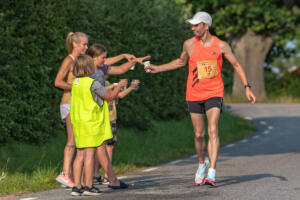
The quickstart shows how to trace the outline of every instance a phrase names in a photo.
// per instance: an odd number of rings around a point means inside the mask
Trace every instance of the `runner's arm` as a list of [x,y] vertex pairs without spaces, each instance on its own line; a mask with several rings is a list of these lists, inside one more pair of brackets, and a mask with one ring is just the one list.
[[188,62],[189,56],[187,49],[187,42],[185,42],[183,46],[183,51],[181,53],[180,57],[166,64],[158,65],[158,66],[151,64],[150,66],[151,72],[149,73],[157,73],[165,71],[174,70],[178,68],[186,66],[187,62]]
[[[225,42],[224,41],[220,41],[220,48],[225,58],[230,62],[237,73],[243,85],[247,85],[248,83],[246,75],[242,67],[232,52],[232,50],[230,46]],[[246,87],[245,89],[246,91],[246,95],[249,101],[251,101],[252,104],[254,104],[256,100],[256,98],[252,91],[250,87]]]

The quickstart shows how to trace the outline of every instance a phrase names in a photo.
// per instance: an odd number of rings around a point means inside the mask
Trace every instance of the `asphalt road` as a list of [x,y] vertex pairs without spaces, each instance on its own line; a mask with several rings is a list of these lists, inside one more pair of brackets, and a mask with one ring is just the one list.
[[140,169],[132,173],[127,174],[120,178],[133,185],[128,189],[114,191],[103,185],[99,186],[103,193],[100,197],[71,197],[70,191],[62,188],[48,191],[20,196],[10,196],[2,199],[15,199],[24,200],[47,199],[51,200],[62,199],[97,199],[132,200],[139,199],[143,200],[152,199],[174,199],[229,200],[300,200],[300,104],[259,104],[255,105],[237,104],[226,105],[226,110],[249,120],[259,129],[254,133],[242,140],[224,147],[220,148],[220,151],[217,164],[217,187],[203,186],[196,186],[193,184],[194,174],[197,168],[197,159],[195,155],[184,158],[149,168]]

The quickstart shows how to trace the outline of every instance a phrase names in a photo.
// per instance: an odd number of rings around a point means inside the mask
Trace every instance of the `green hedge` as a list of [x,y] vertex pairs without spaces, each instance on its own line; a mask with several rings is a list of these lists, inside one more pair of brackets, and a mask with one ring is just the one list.
[[[59,132],[64,132],[64,125],[60,122],[59,105],[62,91],[54,87],[54,80],[60,64],[67,53],[65,49],[65,38],[69,31],[81,31],[90,35],[90,45],[96,42],[104,44],[109,49],[109,56],[114,56],[124,52],[132,53],[137,56],[152,55],[152,63],[164,63],[176,58],[180,55],[183,41],[189,36],[190,30],[180,19],[181,14],[180,9],[168,1],[128,0],[124,1],[114,0],[70,0],[66,1],[48,0],[27,0],[21,1],[12,0],[8,1],[0,1],[0,38],[1,42],[0,55],[0,144],[10,139],[41,144]],[[185,114],[184,94],[187,74],[187,69],[181,69],[174,72],[169,72],[153,75],[145,74],[141,66],[137,66],[135,71],[131,71],[120,77],[113,77],[113,81],[123,77],[130,79],[137,78],[141,80],[141,86],[139,90],[120,101],[118,108],[119,122],[124,125],[137,127],[143,130],[150,129],[152,119],[179,118]]]
[[2,143],[11,138],[17,140],[38,143],[46,141],[51,135],[55,135],[57,129],[62,129],[62,125],[58,122],[59,116],[59,109],[57,105],[60,94],[53,86],[53,80],[57,71],[58,64],[64,56],[65,52],[63,45],[65,36],[68,30],[65,26],[64,18],[56,14],[61,12],[63,7],[50,1],[39,1],[27,0],[23,1],[0,1],[0,38],[1,42],[0,55],[0,126],[0,142]]

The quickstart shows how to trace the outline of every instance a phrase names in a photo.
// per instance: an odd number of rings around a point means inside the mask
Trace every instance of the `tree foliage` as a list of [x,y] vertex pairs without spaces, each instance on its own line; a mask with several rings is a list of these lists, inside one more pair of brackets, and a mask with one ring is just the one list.
[[[300,5],[299,1],[268,0],[262,0],[258,1],[254,0],[214,0],[216,1],[204,0],[200,1],[194,0],[186,0],[186,3],[192,5],[192,11],[195,12],[200,10],[204,10],[212,14],[213,22],[212,28],[218,36],[229,39],[229,43],[233,38],[238,38],[245,34],[247,31],[251,31],[259,35],[266,37],[272,37],[275,41],[275,46],[279,47],[283,47],[286,43],[295,37],[295,32],[300,20]],[[274,47],[273,51],[277,51]]]

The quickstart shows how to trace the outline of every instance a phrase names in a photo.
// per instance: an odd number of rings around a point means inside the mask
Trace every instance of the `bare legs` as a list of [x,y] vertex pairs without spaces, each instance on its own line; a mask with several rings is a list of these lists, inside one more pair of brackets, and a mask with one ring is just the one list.
[[216,169],[216,162],[218,154],[219,146],[218,127],[218,122],[220,114],[220,109],[215,107],[210,109],[206,112],[206,113],[208,121],[208,133],[209,137],[208,146],[208,150],[210,161],[210,168]]
[[69,114],[66,118],[66,126],[68,139],[67,137],[67,143],[64,150],[64,154],[63,169],[63,173],[65,174],[72,175],[72,166],[73,158],[75,150],[75,143],[73,131],[71,122],[70,117],[70,116]]
[[62,173],[61,173],[57,176],[56,181],[60,183],[65,186],[72,187],[74,186],[74,182],[72,178],[72,166],[73,158],[75,150],[75,143],[74,136],[72,128],[71,119],[70,121],[70,116],[69,114],[66,118],[67,139],[67,141],[66,145],[64,149],[64,153],[63,168]]
[[[112,167],[112,162],[113,150],[114,146],[112,145],[106,145],[106,150],[108,154],[107,154],[110,161]],[[105,171],[105,177],[108,177],[108,175]]]
[[194,142],[197,155],[198,155],[199,163],[203,164],[204,162],[205,141],[205,130],[204,123],[203,114],[194,113],[190,113],[193,126],[194,130]]
[[120,183],[115,174],[112,167],[111,162],[109,158],[109,156],[106,150],[106,145],[104,142],[101,146],[97,147],[97,151],[96,152],[98,160],[106,173],[110,181],[110,185],[115,186],[119,186],[120,184]]
[[[99,154],[101,154],[101,158],[98,162],[98,158],[97,154],[95,155],[94,172],[94,176],[96,177],[100,177],[99,170],[99,163],[100,161],[101,165],[105,165],[108,167],[103,167],[104,171],[104,177],[109,177],[107,170],[110,168],[112,168],[112,158],[113,150],[114,146],[112,145],[102,144],[102,145],[99,150]],[[107,165],[107,162],[110,162],[110,165]],[[108,158],[103,158],[106,157]]]
[[[83,172],[85,176],[84,178],[85,180],[84,185],[87,186],[92,185],[93,177],[94,160],[95,152],[95,148],[85,148],[81,149],[77,149],[77,152],[76,157],[74,161],[74,182],[75,186],[77,186],[81,185],[82,177]],[[84,169],[84,172],[81,171]]]
[[[220,109],[216,107],[214,107],[206,111],[206,113],[208,124],[208,133],[209,137],[208,144],[208,153],[210,161],[210,168],[214,168],[214,170],[216,166],[216,162],[218,154],[219,147],[218,126],[218,122],[220,114]],[[195,137],[194,138],[196,151],[198,156],[199,162],[199,163],[203,164],[204,162],[205,140],[205,132],[204,119],[203,114],[194,113],[190,113],[194,130]]]
[[95,154],[94,169],[94,177],[100,177],[99,168],[99,160],[98,162],[97,154]]

